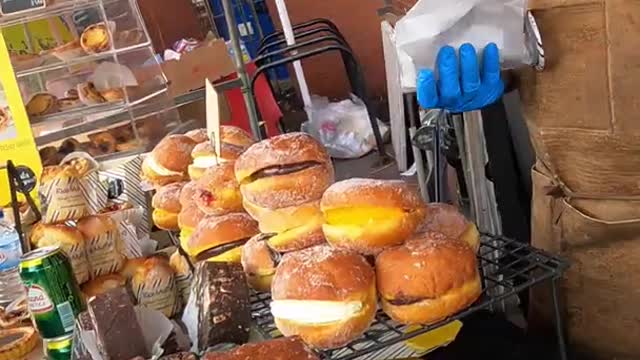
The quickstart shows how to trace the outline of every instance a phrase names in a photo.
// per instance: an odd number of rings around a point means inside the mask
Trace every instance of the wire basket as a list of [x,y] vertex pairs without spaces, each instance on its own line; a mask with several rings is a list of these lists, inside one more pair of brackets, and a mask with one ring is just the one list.
[[[540,283],[560,278],[568,266],[564,260],[522,243],[501,236],[483,235],[481,240],[482,244],[478,256],[483,286],[483,292],[479,300],[464,311],[437,323],[409,331],[409,326],[398,324],[381,311],[378,312],[372,326],[359,338],[342,348],[319,352],[321,358],[342,360],[355,359],[371,360],[380,358],[389,359],[413,355],[413,351],[404,346],[404,341],[438,328],[482,310],[494,310],[496,305],[511,297]],[[271,296],[267,293],[257,293],[252,296],[252,315],[259,330],[265,338],[276,338],[282,336],[275,326],[270,310]]]

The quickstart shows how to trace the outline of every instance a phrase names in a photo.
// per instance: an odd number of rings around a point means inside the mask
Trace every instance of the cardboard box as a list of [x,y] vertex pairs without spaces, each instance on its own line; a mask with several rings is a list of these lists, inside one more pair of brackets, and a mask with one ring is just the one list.
[[207,78],[214,82],[230,74],[235,72],[235,67],[228,53],[226,45],[224,41],[220,39],[208,40],[200,47],[188,53],[182,55],[181,60],[172,60],[162,63],[160,67],[153,65],[133,69],[138,83],[143,83],[161,75],[161,70],[167,78],[169,94],[173,97],[204,87],[204,82]]
[[229,55],[225,42],[221,39],[209,40],[206,45],[200,47],[188,53],[182,55],[181,60],[173,60],[165,62],[161,65],[163,71],[169,82],[169,92],[173,97],[204,87],[204,80],[208,79],[214,82],[225,76],[235,72],[235,67]]

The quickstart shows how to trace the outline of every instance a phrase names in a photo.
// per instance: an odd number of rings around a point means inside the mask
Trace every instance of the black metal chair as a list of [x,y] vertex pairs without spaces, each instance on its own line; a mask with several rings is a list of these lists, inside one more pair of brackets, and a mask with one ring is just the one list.
[[[376,110],[367,93],[365,80],[360,66],[350,48],[345,44],[344,40],[337,36],[324,36],[302,42],[260,55],[254,60],[258,66],[256,72],[252,76],[250,89],[252,96],[255,96],[255,83],[257,79],[261,74],[266,73],[271,69],[297,61],[330,52],[340,51],[345,66],[353,93],[359,97],[364,103],[369,114],[369,119],[375,138],[379,154],[381,158],[387,158],[384,148],[384,145],[377,121]],[[282,57],[277,59],[268,61],[275,57]],[[311,47],[311,49],[303,50]],[[316,46],[324,45],[320,47]]]

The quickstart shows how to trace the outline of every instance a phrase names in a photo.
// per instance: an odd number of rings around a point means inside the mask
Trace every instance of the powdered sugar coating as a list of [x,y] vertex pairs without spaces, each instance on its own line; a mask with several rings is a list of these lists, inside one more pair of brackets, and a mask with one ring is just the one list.
[[200,253],[213,247],[243,239],[248,239],[259,234],[258,223],[247,214],[243,213],[235,213],[227,215],[219,216],[209,215],[204,217],[197,226],[194,232],[187,241],[189,250],[192,256],[196,256]]
[[286,254],[277,269],[272,286],[272,299],[277,300],[311,300],[342,301],[361,300],[367,296],[369,291],[375,283],[375,275],[373,269],[364,257],[352,251],[334,248],[328,245],[321,245]]
[[[280,166],[300,163],[305,162],[314,162],[331,164],[331,160],[325,148],[316,140],[311,135],[300,132],[294,132],[273,137],[262,141],[253,145],[242,154],[237,161],[235,170],[237,178],[240,182],[254,173],[263,169],[274,166]],[[331,171],[333,174],[333,168],[331,165]]]
[[161,140],[152,151],[151,155],[158,164],[171,171],[186,173],[188,166],[192,163],[191,153],[193,149],[197,144],[194,140],[187,136],[183,135],[169,135]]
[[347,207],[362,207],[366,206],[387,207],[394,207],[406,209],[424,208],[424,203],[416,191],[408,186],[407,183],[401,180],[385,180],[358,178],[352,178],[335,183],[327,189],[322,198],[321,206],[323,210]]

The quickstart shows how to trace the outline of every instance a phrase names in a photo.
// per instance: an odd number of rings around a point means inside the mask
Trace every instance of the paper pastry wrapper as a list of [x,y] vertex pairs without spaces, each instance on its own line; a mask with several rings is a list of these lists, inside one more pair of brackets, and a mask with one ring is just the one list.
[[87,253],[87,257],[91,271],[91,277],[94,278],[103,275],[115,273],[121,270],[124,265],[126,259],[122,247],[120,235],[119,231],[111,231],[91,239],[86,239]]
[[133,287],[133,292],[137,300],[139,305],[159,311],[168,317],[171,317],[179,311],[180,305],[176,283],[175,275],[171,275],[173,276],[149,278],[145,279],[145,282]]
[[145,256],[145,237],[144,228],[140,226],[144,219],[144,211],[142,207],[137,206],[129,209],[124,209],[106,213],[104,215],[108,216],[117,224],[122,242],[124,255],[129,259],[139,258]]
[[[142,306],[137,306],[136,311],[137,319],[143,332],[144,341],[147,348],[152,355],[151,360],[159,359],[163,354],[162,346],[166,340],[174,330],[174,324],[160,312],[146,308]],[[79,330],[77,326],[75,337],[81,340],[78,345],[74,344],[74,348],[79,347],[86,349],[86,353],[90,354],[93,360],[109,360],[101,355],[97,343],[96,335],[94,331]],[[139,339],[132,339],[132,341],[139,341]]]
[[81,243],[79,244],[75,244],[70,246],[66,244],[61,244],[61,248],[66,254],[69,258],[71,263],[74,275],[78,284],[82,284],[86,282],[90,279],[90,271],[89,264],[87,256],[86,247],[86,243]]
[[139,239],[148,239],[150,232],[150,226],[151,222],[150,215],[151,214],[150,203],[147,198],[147,193],[141,187],[142,181],[140,175],[141,171],[142,157],[138,156],[115,168],[106,169],[100,172],[102,176],[113,178],[124,179],[124,192],[121,196],[122,199],[133,205],[142,209],[141,217],[141,221],[137,223],[129,219],[131,223],[135,224]]
[[190,292],[191,282],[193,278],[193,274],[191,272],[188,274],[180,274],[176,275],[176,283],[179,297],[181,298],[182,304],[187,304],[189,298]]
[[41,192],[43,208],[43,223],[59,223],[71,220],[76,220],[89,215],[95,214],[106,205],[108,197],[108,190],[106,186],[100,182],[98,172],[99,164],[87,154],[83,153],[73,153],[64,158],[61,164],[64,164],[76,158],[85,158],[94,164],[94,169],[90,171],[82,177],[64,176],[57,177],[52,180],[42,184],[40,191]]

